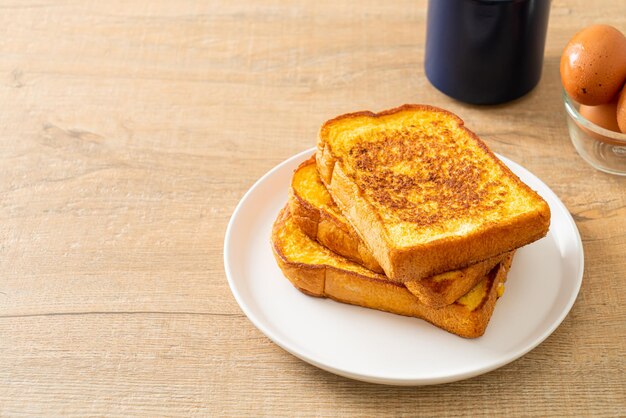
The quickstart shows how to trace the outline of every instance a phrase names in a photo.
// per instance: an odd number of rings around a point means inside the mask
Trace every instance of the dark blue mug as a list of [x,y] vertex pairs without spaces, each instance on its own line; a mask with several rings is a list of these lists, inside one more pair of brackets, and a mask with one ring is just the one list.
[[543,62],[545,40],[549,16],[550,0],[429,0],[427,23],[425,69],[427,77],[436,88],[455,99],[472,104],[494,104],[506,102],[522,96],[534,88],[540,79]]

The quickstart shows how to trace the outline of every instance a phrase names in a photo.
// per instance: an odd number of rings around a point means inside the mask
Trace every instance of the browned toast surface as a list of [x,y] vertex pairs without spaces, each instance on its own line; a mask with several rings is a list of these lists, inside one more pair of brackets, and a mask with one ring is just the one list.
[[452,333],[468,338],[474,338],[483,334],[493,311],[498,294],[498,289],[505,280],[512,256],[508,257],[495,268],[490,271],[472,290],[452,304],[440,309],[435,309],[422,303],[401,284],[390,280],[382,274],[375,273],[334,253],[311,239],[298,228],[291,217],[287,207],[279,215],[272,229],[272,243],[274,254],[280,268],[293,285],[305,293],[314,296],[331,298],[342,302],[403,315],[421,318]]
[[[290,192],[289,206],[292,219],[306,235],[334,252],[375,272],[382,273],[382,270],[367,247],[353,229],[334,202],[318,176],[314,156],[304,162],[294,171]],[[467,292],[483,279],[485,275],[506,256],[500,255],[464,268],[426,278],[406,281],[404,285],[426,305],[438,308],[452,303]]]
[[505,165],[501,163],[478,137],[466,128],[460,118],[445,110],[423,105],[407,105],[381,113],[361,112],[340,116],[325,123],[321,128],[318,141],[317,164],[320,176],[333,198],[389,277],[403,281],[425,277],[485,260],[527,244],[545,235],[549,227],[550,211],[544,200],[515,176]]

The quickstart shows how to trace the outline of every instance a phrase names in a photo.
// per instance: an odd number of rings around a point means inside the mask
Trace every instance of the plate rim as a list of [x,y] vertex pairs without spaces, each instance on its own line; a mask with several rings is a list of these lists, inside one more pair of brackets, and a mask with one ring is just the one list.
[[493,153],[509,167],[514,166],[527,172],[539,181],[552,196],[574,234],[576,247],[578,255],[577,265],[578,273],[573,291],[563,309],[553,323],[543,331],[539,337],[529,345],[525,345],[504,358],[498,361],[483,367],[460,372],[453,372],[434,375],[428,378],[421,377],[393,378],[356,372],[338,367],[325,364],[298,350],[289,341],[285,341],[266,326],[252,311],[238,291],[230,266],[232,231],[239,214],[247,201],[257,188],[278,171],[297,160],[312,155],[316,150],[316,146],[295,154],[277,164],[258,179],[254,183],[243,195],[236,206],[230,218],[225,232],[223,252],[224,267],[227,279],[231,292],[240,308],[257,329],[278,346],[298,358],[323,370],[345,377],[365,382],[390,385],[414,386],[450,383],[475,377],[495,370],[515,361],[534,349],[546,340],[560,326],[571,310],[579,295],[584,275],[584,248],[578,228],[570,212],[554,191],[542,180],[529,170],[516,162],[497,153]]

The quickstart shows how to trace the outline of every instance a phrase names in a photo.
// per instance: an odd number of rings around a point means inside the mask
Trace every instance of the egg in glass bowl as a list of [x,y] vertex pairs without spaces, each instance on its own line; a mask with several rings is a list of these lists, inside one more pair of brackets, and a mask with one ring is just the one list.
[[[626,176],[626,134],[607,129],[593,122],[581,115],[580,109],[581,105],[573,100],[564,90],[563,97],[566,114],[569,133],[572,143],[581,157],[595,168],[604,172],[619,175]],[[593,118],[602,117],[601,114]]]
[[566,46],[561,57],[560,72],[563,89],[563,96],[569,132],[572,142],[578,152],[586,161],[599,170],[613,174],[626,176],[626,36],[618,29],[610,25],[597,24],[583,29],[576,33]]

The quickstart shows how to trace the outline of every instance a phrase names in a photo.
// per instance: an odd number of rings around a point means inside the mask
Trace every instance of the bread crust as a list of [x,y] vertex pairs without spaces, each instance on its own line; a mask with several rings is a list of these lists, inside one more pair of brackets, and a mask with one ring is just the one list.
[[494,268],[513,253],[509,252],[502,255],[496,256],[456,271],[457,276],[448,280],[444,278],[446,273],[422,279],[403,282],[406,288],[426,305],[436,308],[440,308],[452,304],[456,300],[467,293],[476,285]]
[[[480,262],[530,243],[542,237],[547,233],[550,222],[550,210],[546,202],[508,169],[475,134],[466,128],[462,119],[448,111],[427,105],[404,105],[399,107],[378,113],[367,111],[351,113],[339,116],[326,122],[321,128],[318,141],[317,164],[321,179],[337,204],[361,238],[368,246],[388,277],[402,282],[430,276]],[[493,223],[464,235],[449,236],[408,247],[400,248],[394,245],[388,234],[381,216],[377,211],[363,196],[363,192],[357,183],[347,175],[342,165],[342,157],[333,153],[332,145],[326,141],[332,126],[345,120],[362,117],[379,118],[408,110],[413,111],[439,112],[453,119],[459,128],[479,147],[483,150],[491,161],[509,175],[513,183],[537,200],[538,205],[536,209],[497,223]]]
[[512,257],[511,255],[507,257],[486,275],[487,292],[480,303],[472,310],[457,302],[440,309],[435,309],[422,303],[400,283],[390,281],[384,276],[374,273],[366,275],[328,265],[294,262],[285,251],[285,244],[279,237],[278,231],[284,228],[290,214],[288,208],[284,208],[273,225],[271,238],[274,255],[282,271],[295,287],[307,294],[319,297],[327,297],[341,302],[423,319],[449,332],[467,338],[476,338],[483,335],[494,309],[498,294],[498,286],[505,281]]
[[[358,235],[350,225],[340,221],[337,217],[328,212],[314,206],[306,199],[298,193],[298,188],[294,183],[297,176],[294,175],[290,189],[289,200],[289,207],[291,215],[302,231],[312,239],[317,241],[334,252],[371,270],[378,273],[383,273],[382,269],[362,240],[358,239]],[[315,157],[313,156],[300,164],[293,174],[305,167],[315,163]]]

